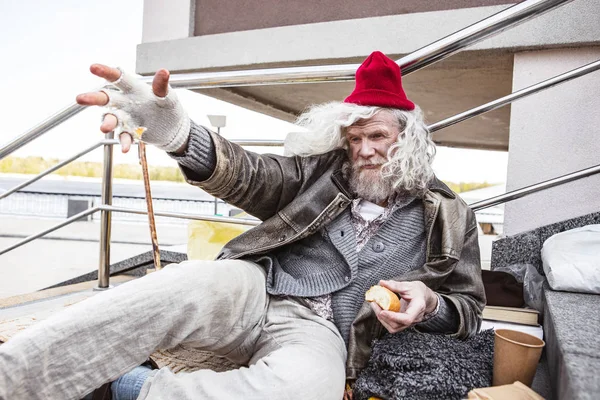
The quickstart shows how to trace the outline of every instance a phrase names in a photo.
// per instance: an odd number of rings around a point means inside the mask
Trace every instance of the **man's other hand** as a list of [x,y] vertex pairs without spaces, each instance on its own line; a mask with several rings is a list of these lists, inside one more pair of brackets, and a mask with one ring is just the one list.
[[[119,115],[124,119],[129,119],[129,115],[125,114],[121,109],[126,109],[128,114],[133,114],[136,122],[143,122],[141,118],[129,109],[132,104],[139,104],[140,108],[144,106],[144,102],[130,97],[139,96],[145,85],[132,75],[125,77],[128,79],[122,79],[122,70],[100,64],[94,64],[89,68],[93,74],[115,85],[122,92],[102,91],[79,94],[76,98],[77,103],[84,106],[107,106],[111,108],[104,116],[100,129],[104,133],[109,133],[119,127],[123,128],[119,136],[123,153],[127,153],[131,146],[134,136],[139,136],[130,131],[132,126],[123,125],[124,121],[119,121]],[[165,69],[159,69],[154,76],[152,84],[152,94],[156,99],[165,101],[168,95],[172,102],[165,104],[159,104],[158,111],[170,112],[170,108],[175,108],[178,113],[172,119],[175,126],[178,118],[188,119],[178,102],[174,93],[170,95],[169,79],[171,74]],[[173,142],[168,134],[166,143],[154,140],[146,140],[146,135],[143,140],[161,146]],[[140,114],[156,111],[156,106],[154,109],[140,110]],[[157,126],[143,127],[157,130]],[[142,99],[147,101],[153,99]],[[183,133],[187,135],[188,131]],[[171,151],[174,149],[166,149]]]
[[400,312],[395,312],[383,310],[374,302],[370,303],[378,319],[389,333],[397,333],[422,321],[424,316],[432,312],[437,308],[438,296],[421,281],[402,282],[381,280],[378,284],[398,294],[403,304]]

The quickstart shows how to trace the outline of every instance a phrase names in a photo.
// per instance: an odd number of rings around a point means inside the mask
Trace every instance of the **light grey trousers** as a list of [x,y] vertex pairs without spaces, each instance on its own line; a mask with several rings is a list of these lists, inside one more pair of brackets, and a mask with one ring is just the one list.
[[222,373],[205,370],[175,375],[167,369],[161,369],[144,384],[139,399],[310,399],[341,400],[344,390],[346,350],[343,340],[335,326],[294,300],[268,296],[265,287],[265,275],[261,267],[251,262],[229,260],[205,262],[192,261],[170,265],[159,271],[94,296],[22,332],[0,347],[0,400],[30,399],[79,399],[103,383],[113,380],[143,362],[157,349],[168,349],[182,343],[214,352],[246,367]]

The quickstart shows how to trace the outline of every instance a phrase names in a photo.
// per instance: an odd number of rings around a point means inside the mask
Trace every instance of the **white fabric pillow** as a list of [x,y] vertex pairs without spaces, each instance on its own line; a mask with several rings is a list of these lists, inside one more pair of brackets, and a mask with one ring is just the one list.
[[600,294],[600,225],[596,224],[574,229],[553,235],[545,241],[541,252],[544,271],[551,289],[565,291]]

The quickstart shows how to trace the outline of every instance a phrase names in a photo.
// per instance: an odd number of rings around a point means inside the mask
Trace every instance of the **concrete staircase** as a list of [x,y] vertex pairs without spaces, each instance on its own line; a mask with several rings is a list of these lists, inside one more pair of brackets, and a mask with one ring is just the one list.
[[[544,306],[543,324],[546,346],[543,358],[536,378],[538,388],[534,380],[534,389],[547,398],[556,399],[600,399],[600,379],[597,374],[600,369],[600,307],[600,295],[552,291],[546,283],[543,290]],[[541,227],[534,230],[498,240],[493,245],[492,251],[491,270],[513,264],[524,263],[532,264],[540,273],[544,275],[541,258],[541,249],[545,240],[554,234],[578,227],[600,223],[600,212]],[[546,389],[540,383],[546,380],[543,364],[547,364],[549,395],[541,392]]]

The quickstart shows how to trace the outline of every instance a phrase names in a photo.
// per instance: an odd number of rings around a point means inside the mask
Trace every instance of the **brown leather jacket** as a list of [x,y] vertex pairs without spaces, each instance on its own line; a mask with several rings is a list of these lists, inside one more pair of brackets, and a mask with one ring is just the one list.
[[[197,182],[187,176],[189,182],[262,220],[261,224],[232,240],[224,247],[218,258],[235,258],[264,253],[312,234],[337,217],[350,203],[352,197],[342,176],[341,167],[347,156],[343,149],[312,157],[285,157],[274,155],[259,155],[249,152],[213,133],[217,162],[214,173],[207,181]],[[433,290],[452,302],[460,317],[460,326],[454,336],[464,338],[476,333],[481,325],[481,313],[485,304],[485,297],[481,275],[477,228],[474,213],[465,203],[441,182],[435,179],[423,197],[427,245],[426,263],[420,268],[398,277],[401,281],[422,281]],[[371,341],[384,333],[384,328],[377,320],[369,305],[365,302],[353,323],[350,334],[347,364],[347,376],[352,380],[366,364],[371,352]]]

